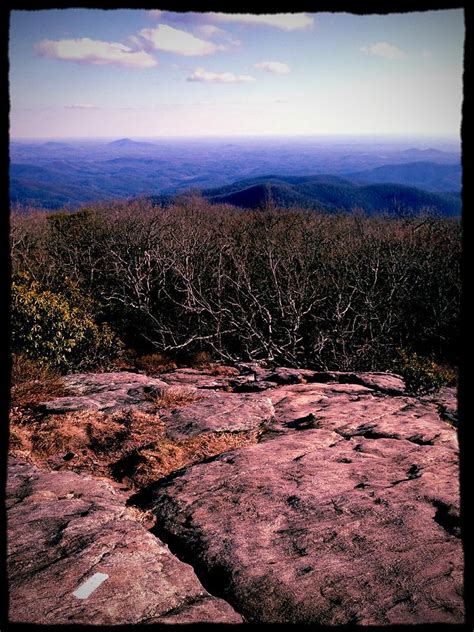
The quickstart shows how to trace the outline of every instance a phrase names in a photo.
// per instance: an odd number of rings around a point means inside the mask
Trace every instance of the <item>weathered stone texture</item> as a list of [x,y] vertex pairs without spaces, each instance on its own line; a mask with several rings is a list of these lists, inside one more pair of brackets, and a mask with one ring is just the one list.
[[[151,477],[141,479],[140,485],[155,480],[128,501],[155,513],[156,523],[151,534],[125,508],[126,499],[105,483],[68,472],[42,472],[12,459],[8,485],[9,571],[12,621],[51,623],[155,623],[230,622],[291,623],[384,625],[388,624],[463,623],[463,555],[460,533],[456,392],[450,387],[419,398],[406,393],[404,380],[395,374],[329,372],[241,363],[236,368],[178,369],[161,374],[159,379],[132,373],[80,374],[67,377],[70,395],[44,404],[53,432],[65,411],[64,424],[80,433],[75,452],[101,461],[93,473],[105,472],[121,481],[117,465],[137,468],[164,458],[176,464],[168,470],[150,467]],[[87,599],[81,602],[71,593],[94,572],[106,572],[110,577]],[[40,414],[30,442],[33,450],[50,426]],[[75,467],[79,456],[63,454],[68,447],[61,446],[59,468]],[[213,452],[194,455],[210,441],[221,441]],[[191,567],[179,560],[189,561],[214,597],[202,587]],[[128,408],[139,412],[114,415]]]
[[270,424],[273,418],[274,410],[271,400],[267,397],[256,397],[251,394],[242,394],[213,392],[190,404],[178,407],[170,411],[164,411],[161,416],[165,424],[167,435],[174,439],[197,435],[208,432],[220,432],[227,431],[234,432],[250,430],[255,430]]
[[[7,493],[8,547],[8,570],[10,603],[9,618],[10,622],[53,624],[99,624],[104,625],[146,623],[207,621],[233,623],[240,622],[241,618],[227,603],[210,595],[201,585],[191,567],[178,560],[161,541],[145,529],[125,506],[125,500],[106,483],[69,472],[44,472],[30,465],[11,459],[9,466]],[[79,599],[73,594],[82,583],[99,571],[110,577],[86,599]]]
[[196,465],[147,490],[140,498],[155,510],[158,533],[166,535],[210,580],[219,576],[218,588],[226,599],[250,621],[336,624],[357,623],[368,625],[431,623],[461,623],[464,615],[462,593],[463,556],[460,537],[457,432],[440,418],[435,403],[407,396],[391,397],[361,384],[323,382],[283,386],[267,391],[276,409],[273,430],[261,443],[224,453],[211,462]]
[[44,403],[41,409],[44,414],[49,414],[89,410],[112,412],[126,408],[137,407],[145,410],[151,408],[150,397],[161,392],[167,385],[164,381],[141,374],[128,372],[108,372],[110,373],[82,374],[72,374],[64,378],[65,386],[70,394]]

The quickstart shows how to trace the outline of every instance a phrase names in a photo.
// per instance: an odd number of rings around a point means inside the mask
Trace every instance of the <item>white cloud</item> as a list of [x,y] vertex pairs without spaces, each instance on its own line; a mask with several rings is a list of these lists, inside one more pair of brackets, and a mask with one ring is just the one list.
[[202,35],[209,38],[216,36],[221,36],[226,35],[226,31],[220,28],[213,25],[207,24],[197,26],[196,30]]
[[209,17],[219,22],[235,22],[253,25],[258,25],[269,26],[281,29],[287,31],[302,29],[306,28],[314,24],[314,18],[305,13],[292,13],[266,14],[210,13]]
[[146,40],[156,49],[187,56],[200,56],[212,54],[220,50],[225,50],[225,46],[216,44],[200,39],[185,31],[179,30],[166,25],[161,24],[157,27],[152,29],[142,29],[139,34]]
[[256,78],[246,75],[236,75],[230,72],[218,73],[207,71],[202,68],[197,68],[191,75],[187,77],[187,81],[217,83],[247,83],[254,82]]
[[396,60],[404,59],[406,55],[402,50],[397,47],[386,42],[378,42],[369,46],[360,47],[360,50],[365,53],[370,55],[379,56],[387,59]]
[[78,39],[56,40],[43,40],[35,44],[35,48],[39,55],[49,58],[98,65],[114,65],[135,68],[150,68],[158,65],[157,60],[146,51],[135,51],[121,43],[100,41],[86,38]]
[[426,59],[431,59],[433,55],[432,51],[428,49],[425,49],[421,51],[421,53],[422,57]]
[[254,67],[265,71],[270,73],[279,74],[287,74],[290,72],[290,68],[288,64],[283,62],[273,61],[264,61],[254,64]]
[[206,38],[216,38],[221,40],[233,46],[237,46],[241,45],[241,41],[232,36],[226,31],[220,28],[210,24],[204,24],[196,27],[194,31]]

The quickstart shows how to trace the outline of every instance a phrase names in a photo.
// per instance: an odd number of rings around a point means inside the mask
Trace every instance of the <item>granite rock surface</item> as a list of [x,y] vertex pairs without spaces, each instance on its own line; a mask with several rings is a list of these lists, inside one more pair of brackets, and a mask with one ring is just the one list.
[[[202,586],[191,567],[177,559],[164,543],[144,528],[125,505],[125,500],[106,483],[70,472],[44,472],[29,464],[10,459],[6,501],[8,526],[8,550],[7,561],[10,603],[9,618],[10,622],[52,624],[93,624],[102,625],[152,623],[190,623],[208,621],[237,624],[243,620],[226,602],[210,595]],[[75,596],[76,591],[99,573],[107,578],[86,597]]]

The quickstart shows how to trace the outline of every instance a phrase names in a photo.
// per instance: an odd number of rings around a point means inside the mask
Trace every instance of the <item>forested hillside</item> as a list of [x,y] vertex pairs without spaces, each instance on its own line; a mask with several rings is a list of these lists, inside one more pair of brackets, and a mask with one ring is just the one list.
[[[333,142],[319,138],[309,137],[304,139],[288,138],[270,138],[200,139],[153,139],[151,143],[122,138],[109,142],[102,140],[27,142],[12,141],[10,145],[10,198],[12,202],[49,209],[78,208],[85,204],[142,196],[160,196],[238,184],[241,190],[245,182],[261,185],[270,175],[291,185],[304,184],[300,177],[307,177],[306,190],[293,186],[290,192],[281,189],[281,204],[291,199],[293,203],[324,207],[325,200],[307,188],[314,176],[327,180],[334,176],[350,181],[357,203],[377,207],[380,199],[356,190],[354,185],[390,183],[422,189],[426,198],[422,204],[432,204],[428,193],[453,193],[457,195],[455,212],[459,214],[459,195],[461,188],[461,164],[459,147],[450,143],[443,152],[433,148],[420,150],[409,145],[420,141],[408,140],[403,144],[376,139],[372,142],[347,139],[343,142]],[[407,205],[419,200],[403,199],[404,192],[402,188],[397,193]],[[340,190],[339,195],[343,208],[348,207]],[[334,202],[329,201],[333,206],[339,203],[337,196]]]
[[453,193],[434,193],[417,188],[385,181],[379,184],[358,185],[347,179],[335,176],[265,176],[260,178],[242,181],[220,188],[203,190],[203,195],[212,203],[227,203],[242,207],[258,208],[269,201],[284,207],[298,206],[331,212],[342,210],[350,211],[358,207],[371,214],[382,212],[392,213],[398,215],[408,212],[417,213],[428,210],[446,216],[460,215],[461,209],[461,196]]

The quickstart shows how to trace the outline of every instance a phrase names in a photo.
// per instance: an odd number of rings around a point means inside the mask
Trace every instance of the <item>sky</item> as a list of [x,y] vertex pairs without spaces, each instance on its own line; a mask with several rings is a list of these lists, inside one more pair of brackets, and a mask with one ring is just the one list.
[[360,135],[460,137],[464,33],[464,13],[462,9],[361,16],[345,13],[250,14],[177,12],[135,9],[69,9],[10,12],[9,64],[10,138],[88,138],[151,137]]

